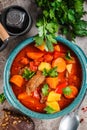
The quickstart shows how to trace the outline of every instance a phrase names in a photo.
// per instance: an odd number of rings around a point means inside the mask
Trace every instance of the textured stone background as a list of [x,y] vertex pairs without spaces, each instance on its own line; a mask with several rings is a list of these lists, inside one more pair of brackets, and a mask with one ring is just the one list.
[[[15,39],[9,43],[7,47],[4,51],[0,52],[0,93],[3,92],[3,72],[6,61],[8,56],[13,48],[15,48],[16,45],[20,42],[26,38],[34,35],[37,34],[37,30],[35,26],[36,19],[37,15],[39,12],[39,11],[36,7],[34,0],[0,0],[0,11],[4,8],[9,6],[10,5],[20,5],[26,8],[27,11],[30,11],[33,19],[33,24],[32,28],[29,33],[28,33],[25,35]],[[35,130],[58,130],[59,123],[62,117],[58,118],[49,120],[45,120],[33,119],[35,123]],[[81,119],[85,119],[80,124],[78,130],[87,130],[87,110],[83,111],[82,109],[81,111],[82,107],[86,107],[84,108],[87,109],[86,106],[87,108],[87,95],[86,97],[82,104],[79,114]],[[79,45],[86,55],[87,57],[87,37],[83,37],[85,38],[76,38],[76,43]],[[0,105],[0,117],[4,116],[3,115],[2,108],[5,107],[11,107],[6,100],[5,103],[2,105]],[[85,3],[84,8],[85,6],[85,10],[87,10],[87,3]],[[83,17],[85,18],[83,19],[87,19],[87,15]]]

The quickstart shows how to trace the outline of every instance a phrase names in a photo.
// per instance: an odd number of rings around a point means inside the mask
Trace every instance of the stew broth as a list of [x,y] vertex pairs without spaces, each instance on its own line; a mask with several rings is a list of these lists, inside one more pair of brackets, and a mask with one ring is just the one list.
[[14,60],[12,64],[10,78],[10,82],[13,90],[18,100],[25,106],[31,110],[38,112],[45,113],[54,113],[60,111],[66,107],[68,107],[76,97],[80,91],[82,78],[82,73],[81,66],[77,57],[70,49],[61,43],[56,44],[54,47],[54,51],[52,52],[46,52],[42,46],[40,47],[35,47],[35,43],[28,45],[19,52]]

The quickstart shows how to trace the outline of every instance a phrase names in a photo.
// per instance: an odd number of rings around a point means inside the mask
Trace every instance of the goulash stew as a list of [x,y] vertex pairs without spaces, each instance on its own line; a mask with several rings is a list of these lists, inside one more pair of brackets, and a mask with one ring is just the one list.
[[65,108],[71,104],[78,94],[80,90],[82,78],[82,73],[81,66],[78,59],[74,53],[67,47],[61,43],[54,45],[54,50],[53,52],[49,52],[45,51],[44,46],[44,45],[36,47],[34,43],[28,45],[19,52],[14,60],[12,64],[10,78],[10,83],[15,94],[18,100],[25,106],[29,109],[40,113],[53,113],[58,112]]

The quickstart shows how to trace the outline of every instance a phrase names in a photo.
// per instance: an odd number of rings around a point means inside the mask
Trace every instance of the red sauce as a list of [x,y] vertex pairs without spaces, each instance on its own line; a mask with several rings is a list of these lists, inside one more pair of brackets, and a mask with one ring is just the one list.
[[[20,70],[26,67],[36,72],[37,72],[38,67],[41,62],[46,62],[50,64],[52,68],[52,64],[53,60],[58,58],[59,57],[63,58],[65,61],[66,65],[71,64],[72,66],[71,72],[70,73],[65,70],[62,72],[58,72],[58,84],[60,84],[64,82],[66,80],[68,85],[67,86],[71,85],[75,86],[78,90],[79,91],[81,86],[82,74],[81,66],[78,60],[78,59],[74,53],[68,48],[62,44],[58,44],[60,48],[60,51],[56,51],[52,52],[41,51],[34,46],[34,44],[29,45],[22,49],[17,55],[13,62],[11,69],[11,73],[10,77],[14,76],[15,75],[21,75],[22,77],[22,74],[20,74]],[[42,85],[38,86],[37,92],[37,96],[32,95],[32,92],[31,95],[26,95],[24,100],[20,99],[22,100],[19,99],[22,104],[28,108],[34,111],[41,112],[45,112],[44,109],[46,106],[46,101],[47,97],[46,95],[45,100],[42,104],[40,100],[41,96],[41,90],[43,86],[44,82]],[[26,80],[24,77],[24,82],[21,88],[17,86],[13,83],[11,83],[13,91],[18,99],[19,95],[26,92],[26,85],[29,80]],[[61,98],[58,102],[59,105],[61,110],[68,106],[75,98],[71,98],[71,99],[66,98],[63,94],[61,94]],[[37,59],[33,59],[28,57],[28,55],[26,54],[30,52],[41,52],[43,53],[42,57]],[[66,60],[66,54],[69,50],[70,52],[70,53],[74,60]],[[21,59],[23,59],[23,57],[29,61],[29,63],[26,62],[26,63],[21,62]],[[49,88],[49,92],[53,91],[57,88],[53,89],[50,87]],[[47,54],[47,58],[46,60],[46,56]],[[45,82],[46,84],[46,79]],[[37,98],[38,97],[40,98]]]

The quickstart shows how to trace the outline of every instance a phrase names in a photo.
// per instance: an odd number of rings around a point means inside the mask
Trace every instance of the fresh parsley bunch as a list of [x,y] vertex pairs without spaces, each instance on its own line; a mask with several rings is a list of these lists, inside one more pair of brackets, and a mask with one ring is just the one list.
[[[56,33],[58,30],[58,25],[56,21],[51,21],[47,20],[44,16],[42,18],[38,20],[37,24],[38,30],[38,34],[39,35],[35,36],[34,40],[36,41],[36,46],[38,46],[42,44],[44,40],[46,44],[45,47],[45,48],[48,52],[49,49],[49,51],[53,51],[53,43],[56,44],[57,43],[55,39]],[[46,13],[45,11],[44,13]]]
[[34,38],[37,46],[41,45],[43,42],[43,40],[45,40],[46,46],[46,50],[53,51],[53,44],[51,43],[56,43],[55,37],[56,37],[57,32],[62,32],[60,33],[64,35],[69,39],[74,40],[76,36],[87,36],[87,21],[82,20],[83,17],[87,12],[84,11],[84,0],[72,0],[74,1],[68,0],[35,0],[37,4],[37,6],[41,8],[42,12],[37,21],[38,35]]

